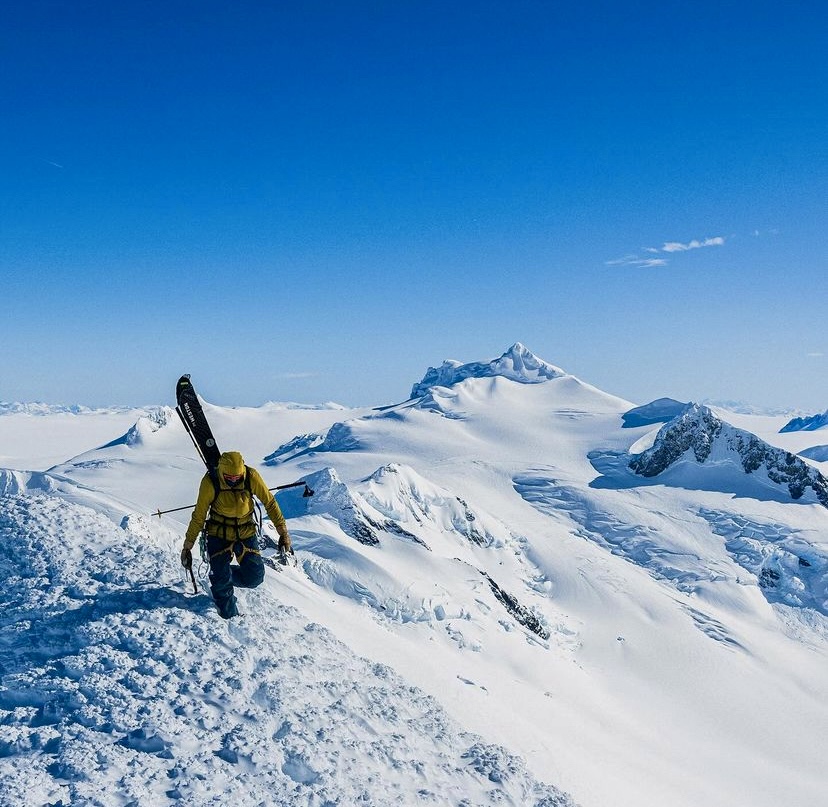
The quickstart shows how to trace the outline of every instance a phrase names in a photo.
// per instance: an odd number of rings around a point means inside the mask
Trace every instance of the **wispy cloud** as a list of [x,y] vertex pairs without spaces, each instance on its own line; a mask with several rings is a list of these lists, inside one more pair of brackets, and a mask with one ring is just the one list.
[[283,380],[293,380],[311,378],[317,377],[319,373],[303,371],[305,372],[285,372],[276,375],[276,378]]
[[668,261],[662,258],[641,258],[636,255],[630,255],[623,258],[607,261],[604,263],[608,266],[633,266],[647,268],[658,267],[667,265]]
[[826,355],[822,352],[810,352],[806,354],[806,355],[811,358],[821,358],[825,356]]
[[[725,244],[725,238],[721,236],[711,238],[707,238],[703,240],[694,239],[687,243],[675,242],[665,242],[663,246],[654,251],[670,253],[687,251],[712,246],[721,246]],[[648,251],[653,251],[649,248]]]
[[[723,246],[727,239],[722,236],[716,236],[703,239],[694,239],[688,242],[682,242],[674,241],[666,242],[660,247],[643,247],[642,252],[652,255],[670,254],[715,246]],[[669,262],[666,258],[647,258],[633,253],[622,258],[606,261],[605,266],[630,266],[647,268],[667,266]]]

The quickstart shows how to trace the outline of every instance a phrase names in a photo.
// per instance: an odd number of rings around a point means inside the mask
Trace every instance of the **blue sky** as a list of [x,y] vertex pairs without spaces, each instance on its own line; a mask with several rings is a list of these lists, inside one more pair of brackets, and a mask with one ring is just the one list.
[[4,8],[0,37],[5,66],[0,77],[0,265],[5,313],[0,322],[0,399],[92,404],[169,403],[177,375],[190,371],[198,389],[215,403],[254,405],[269,399],[378,405],[402,400],[430,364],[495,358],[515,341],[590,383],[639,403],[665,395],[687,400],[714,397],[824,412],[828,405],[825,273],[828,184],[827,13],[819,3],[346,2],[33,2]]

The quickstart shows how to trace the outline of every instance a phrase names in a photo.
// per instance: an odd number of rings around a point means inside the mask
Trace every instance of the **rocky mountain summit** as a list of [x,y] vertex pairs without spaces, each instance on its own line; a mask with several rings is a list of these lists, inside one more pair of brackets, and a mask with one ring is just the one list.
[[630,459],[629,468],[643,477],[655,477],[680,461],[694,461],[700,464],[714,464],[731,463],[742,469],[746,474],[763,473],[769,481],[781,486],[785,486],[793,499],[800,499],[810,487],[820,503],[828,508],[828,482],[819,471],[791,453],[770,445],[755,435],[726,423],[705,406],[694,404],[661,428],[652,447]]
[[435,386],[449,387],[468,378],[485,378],[501,376],[520,383],[537,383],[567,375],[565,371],[539,358],[521,343],[517,341],[500,357],[489,362],[480,362],[462,363],[455,360],[446,360],[439,368],[430,367],[421,381],[412,386],[411,398],[419,398],[428,393]]

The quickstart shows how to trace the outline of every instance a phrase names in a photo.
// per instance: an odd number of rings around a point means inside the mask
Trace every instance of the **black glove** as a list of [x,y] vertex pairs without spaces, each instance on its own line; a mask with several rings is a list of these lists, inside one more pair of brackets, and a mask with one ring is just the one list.
[[192,569],[192,553],[191,549],[185,547],[181,552],[181,563],[184,568],[188,569]]

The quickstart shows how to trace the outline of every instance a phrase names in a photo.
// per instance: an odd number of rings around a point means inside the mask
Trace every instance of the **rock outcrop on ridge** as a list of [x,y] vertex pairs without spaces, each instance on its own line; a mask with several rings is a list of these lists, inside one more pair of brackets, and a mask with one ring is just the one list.
[[747,474],[764,473],[769,481],[786,488],[793,499],[800,499],[810,487],[820,503],[828,508],[828,480],[817,470],[792,453],[770,445],[751,433],[734,427],[718,418],[709,408],[695,404],[661,428],[652,447],[630,459],[629,468],[643,477],[656,477],[681,460],[690,460],[701,464],[730,462],[739,467]]

